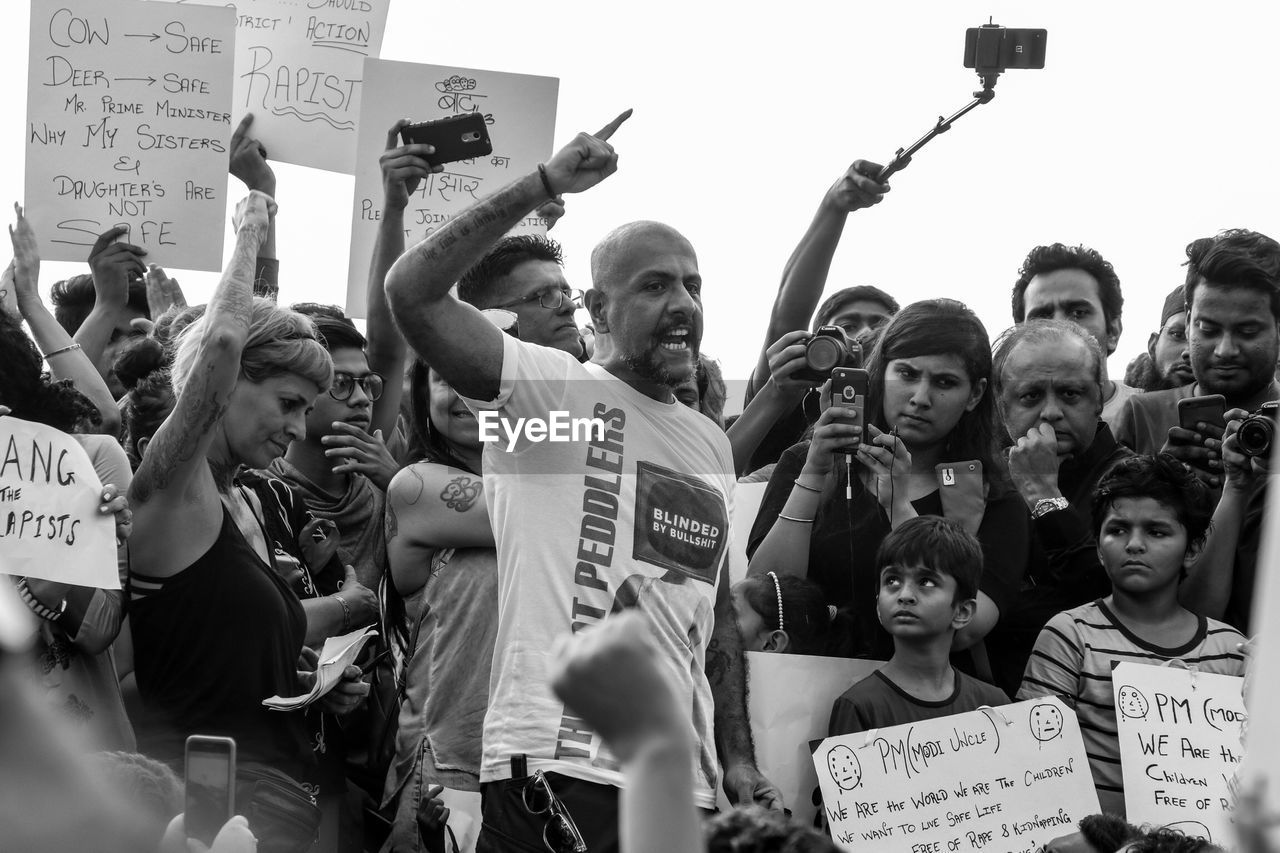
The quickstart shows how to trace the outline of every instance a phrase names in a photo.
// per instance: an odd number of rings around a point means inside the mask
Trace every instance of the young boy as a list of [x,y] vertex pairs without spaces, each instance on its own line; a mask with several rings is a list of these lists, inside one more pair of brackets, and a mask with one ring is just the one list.
[[949,661],[954,635],[973,618],[983,562],[980,542],[954,522],[935,516],[921,516],[904,522],[883,540],[876,557],[880,583],[876,606],[878,619],[894,640],[894,655],[881,669],[852,686],[834,702],[829,727],[831,736],[908,723],[976,710],[979,706],[1007,704],[1009,698],[999,689],[953,669]]
[[1245,637],[1226,624],[1191,613],[1178,603],[1178,585],[1203,545],[1213,509],[1208,490],[1186,466],[1168,456],[1136,456],[1120,462],[1100,481],[1093,495],[1092,510],[1100,560],[1112,583],[1112,592],[1107,598],[1054,615],[1039,635],[1016,698],[1022,700],[1052,694],[1063,694],[1076,708],[1102,810],[1123,816],[1125,812],[1111,673],[1115,664],[1130,661],[1149,665],[1176,659],[1203,672],[1238,676],[1244,673],[1243,657],[1237,648]]

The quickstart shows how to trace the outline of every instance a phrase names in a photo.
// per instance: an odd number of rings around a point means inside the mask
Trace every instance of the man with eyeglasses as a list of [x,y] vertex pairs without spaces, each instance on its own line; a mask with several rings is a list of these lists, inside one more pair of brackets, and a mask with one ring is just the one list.
[[[509,425],[561,415],[598,420],[603,428],[567,441],[536,439],[532,429],[512,445],[484,445],[484,485],[498,547],[499,617],[480,772],[483,822],[476,850],[572,849],[577,839],[547,836],[549,798],[530,799],[528,781],[541,775],[574,820],[590,853],[617,851],[620,764],[598,735],[548,688],[554,643],[626,609],[637,609],[651,621],[658,641],[661,666],[687,715],[694,745],[687,759],[697,805],[711,810],[722,764],[729,799],[781,807],[780,795],[756,767],[746,714],[742,647],[728,592],[728,528],[734,483],[732,453],[727,438],[709,419],[677,402],[672,389],[694,372],[702,333],[701,278],[694,249],[682,235],[660,222],[635,222],[614,230],[591,253],[593,287],[585,301],[601,343],[588,364],[549,348],[503,334],[474,306],[452,296],[449,289],[524,216],[549,198],[590,189],[617,170],[617,156],[607,141],[630,114],[628,110],[595,135],[580,134],[541,167],[480,201],[401,256],[385,279],[388,302],[409,343],[476,412],[493,411]],[[503,300],[509,310],[529,310],[536,287]],[[568,299],[561,296],[562,328],[567,339]]]
[[581,361],[584,356],[584,345],[574,312],[583,307],[581,290],[570,288],[564,275],[561,248],[556,242],[537,235],[519,235],[503,239],[458,280],[458,298],[480,309],[506,309],[518,317],[518,336],[523,341],[563,350]]

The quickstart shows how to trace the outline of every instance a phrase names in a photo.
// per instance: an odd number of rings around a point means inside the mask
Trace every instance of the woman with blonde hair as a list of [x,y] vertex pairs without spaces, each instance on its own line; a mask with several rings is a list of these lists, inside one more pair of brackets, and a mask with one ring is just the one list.
[[[306,629],[303,607],[278,570],[256,497],[233,480],[239,466],[264,468],[305,432],[306,413],[332,380],[332,363],[308,318],[252,295],[254,260],[266,235],[272,200],[255,190],[236,207],[236,247],[205,313],[179,334],[171,373],[176,404],[147,447],[129,491],[135,526],[131,549],[131,613],[137,680],[148,718],[137,726],[144,752],[176,765],[182,761],[186,736],[196,734],[232,736],[238,746],[238,811],[246,813],[263,850],[301,850],[309,847],[319,815],[306,807],[316,763],[302,714],[270,711],[261,703],[272,695],[295,696],[310,690],[297,671]],[[357,667],[347,667],[343,682],[320,703],[338,713],[354,708],[368,692]],[[265,786],[285,791],[285,797],[259,797]]]

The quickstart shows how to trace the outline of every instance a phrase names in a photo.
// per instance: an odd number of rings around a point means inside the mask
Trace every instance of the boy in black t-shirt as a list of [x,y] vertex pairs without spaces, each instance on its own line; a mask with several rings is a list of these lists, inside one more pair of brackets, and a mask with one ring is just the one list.
[[949,660],[955,633],[973,619],[984,557],[978,540],[954,522],[938,516],[922,516],[903,522],[884,539],[875,558],[880,581],[876,609],[879,621],[894,640],[894,655],[881,669],[853,685],[834,702],[828,734],[834,736],[935,718],[1007,703],[1009,698],[999,689],[955,670]]

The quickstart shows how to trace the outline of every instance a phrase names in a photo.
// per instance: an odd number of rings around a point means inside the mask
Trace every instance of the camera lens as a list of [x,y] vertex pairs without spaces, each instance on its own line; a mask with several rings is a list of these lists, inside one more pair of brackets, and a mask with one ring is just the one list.
[[806,361],[809,368],[822,373],[828,373],[833,369],[841,365],[844,360],[844,348],[840,342],[830,337],[816,336],[808,342],[806,349]]
[[1273,422],[1266,416],[1254,414],[1243,421],[1237,434],[1237,443],[1241,452],[1250,457],[1257,457],[1266,455],[1269,451],[1275,427]]

